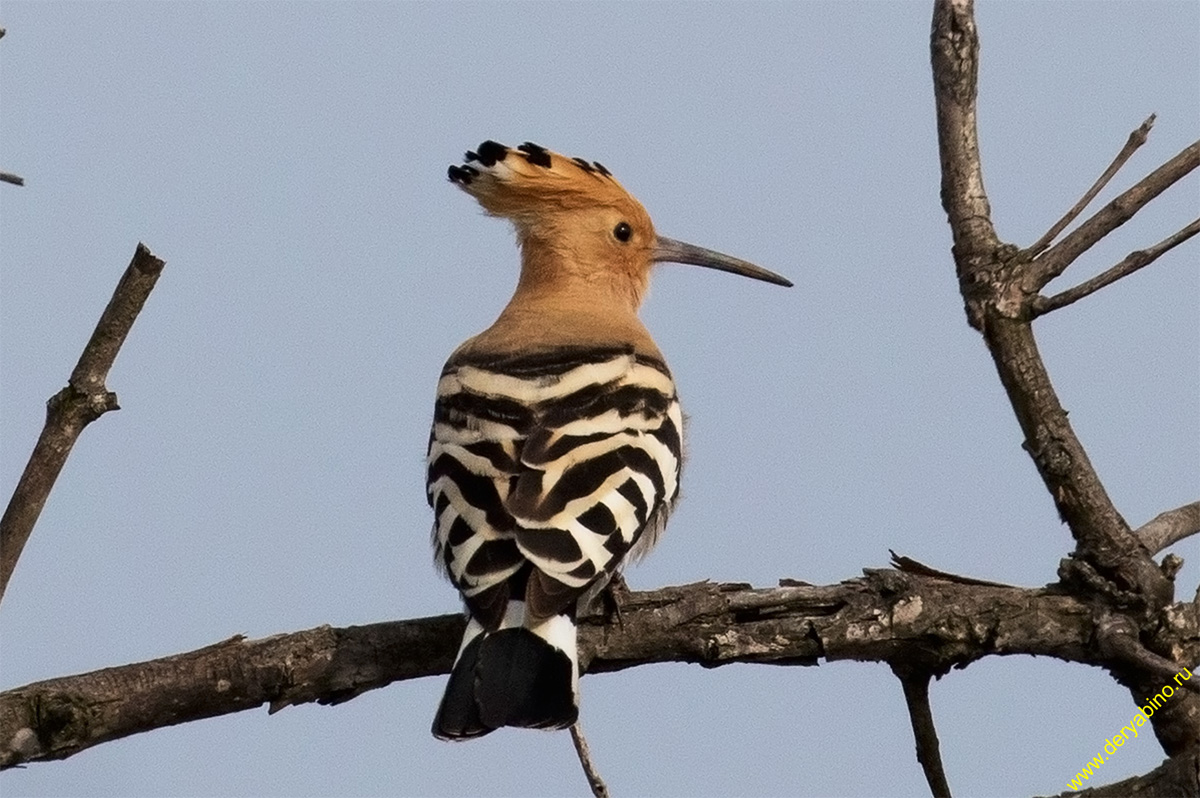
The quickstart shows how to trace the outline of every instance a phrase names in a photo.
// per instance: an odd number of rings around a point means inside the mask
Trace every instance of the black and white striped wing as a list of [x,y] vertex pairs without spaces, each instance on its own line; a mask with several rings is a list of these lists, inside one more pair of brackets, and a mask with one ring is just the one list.
[[532,424],[533,410],[500,395],[464,387],[457,368],[447,367],[439,383],[427,461],[427,496],[435,513],[433,536],[435,559],[467,601],[511,578],[526,562],[515,543],[515,522],[506,507],[510,484],[520,473],[518,454]]
[[435,509],[435,547],[451,578],[468,600],[511,579],[529,562],[538,601],[529,609],[542,616],[562,611],[590,587],[609,578],[631,554],[642,554],[653,545],[677,496],[681,459],[682,417],[671,378],[663,363],[628,352],[610,350],[448,367],[440,383],[429,460],[429,498]]

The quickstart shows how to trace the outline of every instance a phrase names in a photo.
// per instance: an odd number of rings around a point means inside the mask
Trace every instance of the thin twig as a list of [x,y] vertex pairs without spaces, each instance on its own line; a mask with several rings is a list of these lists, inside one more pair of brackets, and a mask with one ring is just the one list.
[[0,600],[4,594],[17,562],[54,484],[76,440],[86,426],[104,413],[119,408],[116,395],[106,389],[105,380],[119,350],[165,264],[139,242],[132,260],[117,286],[65,387],[47,401],[47,421],[0,522]]
[[1138,128],[1131,132],[1124,146],[1105,171],[1077,203],[1036,242],[1022,253],[1026,258],[1031,259],[1042,253],[1066,227],[1077,217],[1116,174],[1136,151],[1145,143],[1156,118],[1156,114],[1151,114]]
[[1137,529],[1135,533],[1150,552],[1157,553],[1192,535],[1200,533],[1200,500],[1162,513]]
[[1117,264],[1104,272],[1080,284],[1048,298],[1039,296],[1033,303],[1032,308],[1034,316],[1040,316],[1071,304],[1137,271],[1153,262],[1159,257],[1200,232],[1200,219],[1197,219],[1166,239],[1146,249],[1132,252]]
[[590,750],[580,724],[578,721],[569,728],[572,740],[594,798],[609,798],[609,793],[605,783],[599,774],[591,757]]
[[1039,289],[1060,274],[1081,255],[1099,241],[1131,218],[1148,203],[1200,165],[1200,141],[1196,141],[1102,208],[1056,244],[1030,262],[1030,276]]
[[950,798],[951,794],[941,760],[939,743],[929,700],[929,684],[931,677],[930,672],[918,672],[892,667],[902,685],[916,744],[916,754],[934,798]]

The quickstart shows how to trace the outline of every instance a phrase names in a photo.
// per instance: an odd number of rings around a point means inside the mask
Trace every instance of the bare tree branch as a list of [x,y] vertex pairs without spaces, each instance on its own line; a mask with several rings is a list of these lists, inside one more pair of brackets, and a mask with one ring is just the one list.
[[1033,302],[1032,310],[1035,317],[1069,305],[1137,271],[1153,262],[1159,257],[1200,232],[1200,219],[1197,219],[1166,239],[1147,249],[1134,251],[1117,264],[1104,272],[1076,286],[1048,298],[1038,296]]
[[[704,583],[630,594],[623,599],[620,622],[600,613],[580,618],[580,664],[587,673],[615,671],[655,662],[694,662],[713,667],[735,662],[814,665],[822,659],[921,664],[929,673],[939,674],[990,655],[1031,654],[1100,666],[1111,664],[1095,643],[1097,628],[1093,604],[1056,590],[974,585],[881,569],[836,585],[755,589],[745,585]],[[160,727],[268,705],[272,712],[300,702],[335,704],[396,681],[449,672],[465,624],[461,615],[451,615],[338,629],[326,626],[254,641],[237,637],[204,649],[157,660],[39,682],[0,693],[0,767],[65,758],[94,745]],[[1182,621],[1172,628],[1172,643],[1183,661],[1200,660],[1200,617],[1181,612]]]
[[919,672],[915,669],[893,665],[893,670],[901,682],[916,744],[916,754],[934,798],[952,798],[940,756],[940,747],[929,701],[929,685],[932,675],[927,672]]
[[592,759],[589,747],[585,737],[580,723],[576,722],[570,728],[571,737],[585,775],[594,798],[609,798],[609,792]]
[[1035,288],[1039,290],[1060,274],[1081,255],[1096,243],[1131,218],[1149,202],[1200,165],[1200,140],[1190,145],[1131,188],[1124,192],[1052,247],[1033,260],[1029,275]]
[[[981,331],[1026,438],[1025,446],[1079,545],[1082,559],[1094,563],[1102,577],[1115,580],[1122,589],[1144,595],[1152,606],[1161,607],[1171,602],[1171,586],[1117,511],[1069,423],[1040,356],[1029,321],[1032,293],[1026,289],[1034,265],[1019,259],[1016,248],[998,243],[981,186],[954,176],[981,175],[974,108],[979,47],[970,0],[936,0],[934,14],[932,52],[943,176],[943,201],[954,235],[953,253],[970,322]],[[1170,183],[1158,178],[1151,188],[1134,188],[1139,207]],[[1055,258],[1079,241],[1078,230],[1042,257]],[[1112,205],[1131,215],[1135,201],[1124,196]],[[1101,226],[1092,219],[1081,227],[1095,233]]]
[[1146,141],[1156,118],[1156,114],[1151,114],[1138,128],[1131,132],[1125,144],[1109,166],[1077,203],[1036,242],[1022,253],[1024,258],[1031,259],[1043,252],[1054,240],[1087,206],[1128,160]]
[[328,626],[251,641],[239,636],[198,650],[156,660],[36,683],[0,694],[0,768],[26,761],[61,759],[96,744],[148,730],[267,705],[272,713],[294,704],[313,702],[335,704],[392,681],[448,672],[464,626],[461,616],[441,617],[336,629]]
[[[1119,650],[1131,640],[1107,638],[1108,655],[1120,658],[1112,672],[1138,702],[1162,675],[1159,658],[1178,653],[1160,634],[1170,625],[1175,562],[1159,567],[1115,507],[1061,406],[1031,330],[1037,292],[1080,254],[1200,163],[1200,141],[1192,145],[1110,203],[1035,260],[996,237],[983,191],[974,106],[979,49],[971,0],[935,0],[931,45],[943,180],[942,198],[953,233],[953,254],[969,323],[980,330],[1025,437],[1024,446],[1078,545],[1058,571],[1065,587],[1103,606],[1122,608],[1135,628],[1137,653]],[[1176,755],[1200,744],[1200,697],[1186,693],[1173,701],[1171,713],[1154,713],[1154,730],[1168,754]]]
[[132,260],[119,282],[65,387],[48,401],[46,423],[0,522],[0,600],[4,594],[17,562],[54,484],[76,440],[86,426],[107,411],[119,409],[116,394],[107,390],[105,380],[119,350],[165,264],[139,242]]
[[1161,513],[1138,529],[1136,533],[1146,548],[1153,553],[1157,553],[1182,540],[1200,531],[1200,500],[1172,510]]
[[[949,218],[959,279],[964,288],[986,278],[981,272],[994,258],[993,253],[1000,243],[991,220],[991,211],[984,185],[978,140],[976,107],[979,39],[973,12],[973,0],[936,0],[932,23],[931,46],[941,173],[941,196],[943,206]],[[973,325],[978,326],[969,307],[968,314]]]

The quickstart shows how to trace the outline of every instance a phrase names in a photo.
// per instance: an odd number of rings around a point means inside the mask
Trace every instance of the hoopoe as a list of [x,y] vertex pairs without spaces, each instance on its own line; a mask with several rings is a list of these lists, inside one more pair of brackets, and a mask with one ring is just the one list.
[[528,142],[514,149],[488,140],[448,170],[449,180],[476,199],[490,215],[508,218],[515,226],[521,253],[521,274],[513,297],[493,324],[455,349],[440,377],[427,459],[427,495],[434,512],[434,557],[464,598],[468,624],[432,729],[436,738],[471,739],[504,726],[561,729],[578,719],[578,667],[575,615],[630,559],[642,556],[656,543],[678,494],[683,420],[670,370],[637,314],[654,264],[666,261],[714,268],[785,286],[791,282],[753,264],[656,234],[647,212],[600,163],[562,156]]

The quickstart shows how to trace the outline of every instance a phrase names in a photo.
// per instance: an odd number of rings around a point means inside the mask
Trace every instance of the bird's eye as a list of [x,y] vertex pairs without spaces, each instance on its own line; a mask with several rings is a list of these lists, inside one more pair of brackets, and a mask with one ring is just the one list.
[[632,235],[632,227],[626,222],[622,221],[616,225],[613,231],[613,235],[621,242],[628,242]]

